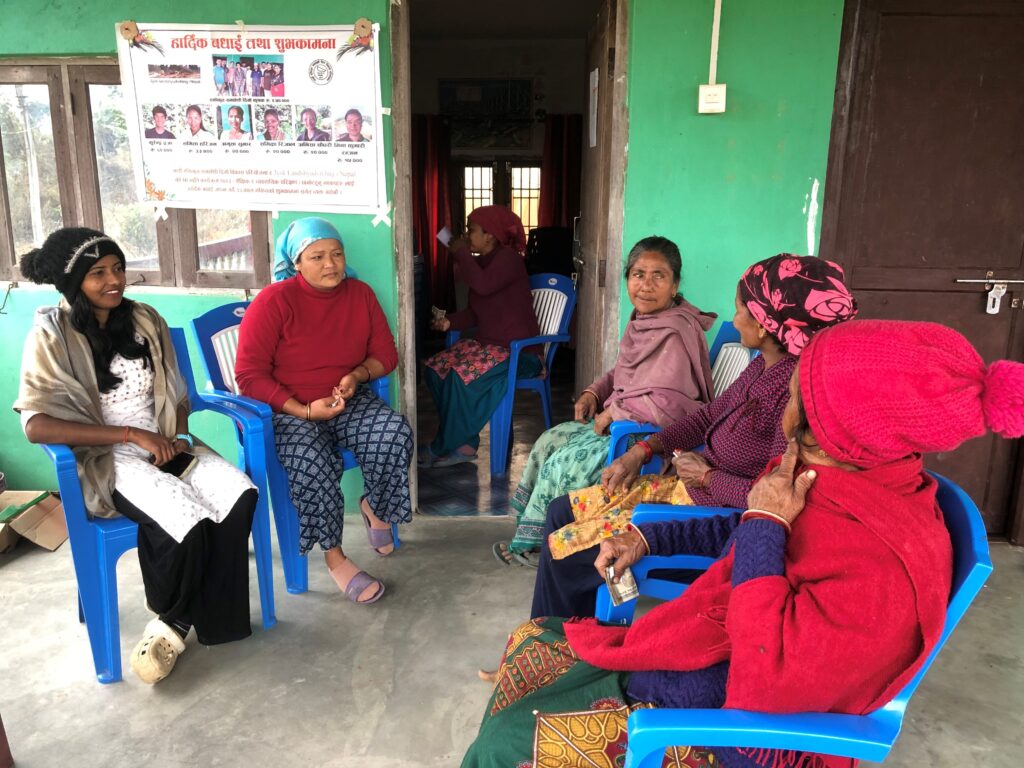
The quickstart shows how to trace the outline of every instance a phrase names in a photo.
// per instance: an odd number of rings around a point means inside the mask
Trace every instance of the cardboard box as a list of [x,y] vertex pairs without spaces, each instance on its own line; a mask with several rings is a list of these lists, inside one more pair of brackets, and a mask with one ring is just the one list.
[[8,551],[15,545],[19,536],[23,537],[48,550],[55,551],[67,538],[67,530],[62,505],[59,498],[47,492],[29,491],[8,491],[0,494],[0,552]]

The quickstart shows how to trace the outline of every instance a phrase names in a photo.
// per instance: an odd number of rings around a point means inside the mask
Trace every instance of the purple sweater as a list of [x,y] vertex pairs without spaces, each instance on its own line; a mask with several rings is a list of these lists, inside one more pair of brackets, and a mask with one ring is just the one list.
[[787,443],[781,428],[782,415],[789,400],[789,381],[799,358],[787,355],[765,371],[763,355],[755,358],[734,383],[720,396],[696,412],[662,430],[658,435],[669,457],[674,449],[689,451],[705,443],[704,457],[712,468],[708,488],[687,488],[695,505],[745,508],[747,495],[755,479],[772,458],[783,453]]
[[[732,581],[733,587],[755,578],[783,574],[786,534],[783,526],[771,521],[756,518],[740,524],[740,512],[731,515],[638,525],[653,555],[689,554],[713,557],[725,556],[731,546],[735,545]],[[721,708],[725,701],[725,689],[729,668],[728,660],[704,669],[687,672],[666,671],[636,672],[631,675],[627,687],[627,695],[635,701],[650,702],[660,707],[683,708]],[[719,747],[712,750],[726,768],[753,768],[757,763],[733,749]]]

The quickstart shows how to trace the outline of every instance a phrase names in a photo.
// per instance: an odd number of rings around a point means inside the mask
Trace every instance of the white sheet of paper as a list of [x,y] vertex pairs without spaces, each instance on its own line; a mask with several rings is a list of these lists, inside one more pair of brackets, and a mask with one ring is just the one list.
[[443,245],[447,247],[452,238],[452,233],[449,228],[445,226],[437,233],[436,237]]

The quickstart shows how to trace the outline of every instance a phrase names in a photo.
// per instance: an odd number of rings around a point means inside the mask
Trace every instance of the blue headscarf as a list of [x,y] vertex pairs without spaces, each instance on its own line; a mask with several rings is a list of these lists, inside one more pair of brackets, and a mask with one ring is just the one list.
[[317,217],[306,217],[292,222],[279,236],[276,241],[274,269],[274,281],[280,281],[297,275],[295,264],[302,252],[313,242],[323,239],[335,239],[343,245],[342,237],[336,228],[327,220]]

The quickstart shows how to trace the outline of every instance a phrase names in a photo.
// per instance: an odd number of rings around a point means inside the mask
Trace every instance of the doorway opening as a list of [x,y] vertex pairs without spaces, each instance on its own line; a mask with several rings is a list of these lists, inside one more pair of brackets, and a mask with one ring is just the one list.
[[[443,334],[428,330],[432,306],[451,312],[466,307],[467,288],[458,278],[449,252],[435,237],[446,226],[455,236],[465,231],[467,213],[481,205],[505,205],[521,217],[528,236],[526,266],[528,273],[556,273],[577,278],[577,308],[571,343],[560,348],[551,368],[553,422],[572,418],[572,395],[607,367],[602,353],[610,334],[613,350],[618,336],[618,274],[621,257],[621,221],[622,169],[611,163],[613,101],[618,97],[624,114],[624,76],[614,90],[615,75],[625,71],[624,31],[615,24],[625,0],[581,0],[558,4],[528,0],[504,8],[467,0],[418,0],[409,6],[409,78],[411,122],[412,243],[416,360],[420,361],[444,347]],[[508,472],[491,483],[488,428],[481,433],[481,450],[475,463],[444,470],[450,480],[455,471],[477,478],[496,490],[495,498],[466,497],[465,509],[447,514],[476,514],[481,510],[500,513],[507,504],[509,478],[518,480],[531,445],[545,428],[536,394],[523,392],[517,395]],[[437,410],[422,381],[417,390],[417,432],[420,445],[432,439],[437,427]],[[429,506],[425,475],[420,474],[421,510]]]

